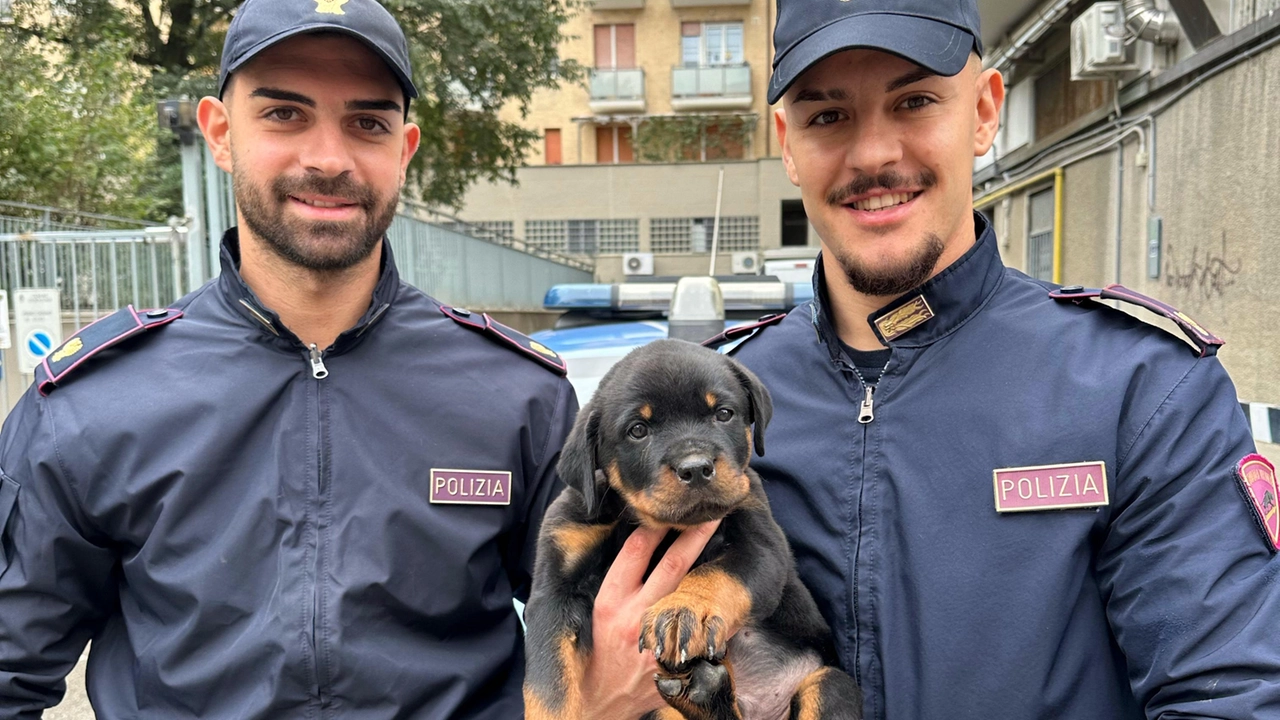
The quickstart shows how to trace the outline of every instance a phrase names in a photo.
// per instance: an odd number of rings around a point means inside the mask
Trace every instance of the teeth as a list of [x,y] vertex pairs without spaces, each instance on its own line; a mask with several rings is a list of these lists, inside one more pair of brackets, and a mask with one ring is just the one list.
[[309,200],[298,198],[304,203],[314,207],[323,208],[333,208],[340,207],[341,203],[334,203]]
[[858,210],[869,211],[874,211],[908,202],[915,197],[915,193],[892,193],[884,195],[876,196],[853,203],[853,207]]

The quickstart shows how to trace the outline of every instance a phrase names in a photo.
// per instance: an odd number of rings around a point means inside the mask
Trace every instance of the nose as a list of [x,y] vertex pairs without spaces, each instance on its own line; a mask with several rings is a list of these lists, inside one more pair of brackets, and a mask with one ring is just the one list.
[[678,462],[674,468],[678,478],[685,484],[702,484],[710,481],[715,475],[715,468],[712,459],[705,456],[690,456]]
[[300,162],[307,171],[327,177],[335,177],[355,168],[348,141],[341,127],[333,123],[318,122],[311,131],[301,149]]
[[848,146],[845,162],[847,167],[871,175],[875,175],[903,160],[904,153],[898,127],[893,122],[882,117],[875,113],[868,113],[865,117],[861,117],[855,134]]

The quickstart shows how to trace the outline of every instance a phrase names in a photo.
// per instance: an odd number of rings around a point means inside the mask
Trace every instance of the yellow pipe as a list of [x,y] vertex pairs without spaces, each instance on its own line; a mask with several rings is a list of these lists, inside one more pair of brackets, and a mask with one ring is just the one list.
[[1064,180],[1064,169],[1059,167],[1041,173],[977,198],[974,201],[974,208],[980,210],[1011,194],[1052,177],[1054,184],[1053,264],[1052,275],[1052,282],[1060,284],[1062,280],[1063,216]]

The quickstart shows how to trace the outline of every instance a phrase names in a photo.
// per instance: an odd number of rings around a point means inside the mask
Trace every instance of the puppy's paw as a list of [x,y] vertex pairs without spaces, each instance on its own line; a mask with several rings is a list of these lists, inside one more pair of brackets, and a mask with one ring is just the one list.
[[700,707],[705,707],[732,688],[728,670],[724,665],[703,659],[697,659],[680,668],[664,668],[654,676],[658,691],[669,703],[683,700]]
[[727,623],[719,607],[702,597],[678,591],[661,600],[649,609],[643,619],[640,637],[640,651],[652,650],[657,661],[666,667],[682,667],[692,658],[707,658],[717,661],[725,656],[729,634]]

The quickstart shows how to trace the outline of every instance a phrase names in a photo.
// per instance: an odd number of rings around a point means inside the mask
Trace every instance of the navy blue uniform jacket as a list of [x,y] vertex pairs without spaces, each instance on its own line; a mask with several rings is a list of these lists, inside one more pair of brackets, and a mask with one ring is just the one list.
[[[43,397],[32,389],[7,419],[0,437],[0,469],[12,506],[0,514],[4,552],[0,566],[0,718],[34,718],[63,694],[63,679],[91,638],[87,691],[100,718],[121,719],[462,718],[509,720],[522,716],[523,640],[512,598],[527,594],[538,524],[558,485],[554,465],[577,408],[572,388],[562,376],[444,315],[435,301],[400,280],[385,242],[383,270],[367,314],[322,355],[328,377],[314,379],[307,350],[253,295],[236,272],[234,229],[224,244],[222,276],[176,303],[186,316],[93,357]],[[509,505],[432,504],[428,485],[432,469],[511,472]]]
[[[874,421],[857,422],[863,390],[835,336],[819,282],[814,301],[740,347],[736,355],[771,389],[775,406],[766,456],[753,461],[797,557],[800,573],[836,634],[840,663],[861,681],[869,720],[1136,720],[1140,718],[1225,718],[1244,720],[1280,717],[1280,566],[1234,476],[1237,463],[1255,449],[1232,384],[1216,357],[1201,357],[1182,340],[1109,306],[1062,303],[1048,297],[1049,285],[1002,266],[992,229],[978,217],[978,243],[956,263],[871,318],[881,317],[923,295],[935,316],[888,343],[892,357],[874,395]],[[1105,508],[1003,513],[995,510],[994,469],[1104,461],[1110,501]]]

